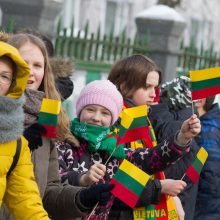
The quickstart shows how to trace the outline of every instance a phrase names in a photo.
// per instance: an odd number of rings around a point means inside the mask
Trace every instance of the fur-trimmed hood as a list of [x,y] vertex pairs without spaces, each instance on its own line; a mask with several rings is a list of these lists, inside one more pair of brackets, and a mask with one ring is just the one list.
[[53,73],[55,78],[60,77],[71,77],[73,75],[74,69],[74,64],[72,60],[68,58],[54,57],[55,58],[50,58],[50,63],[52,70]]
[[73,81],[71,79],[72,73],[73,75],[74,67],[73,63],[70,59],[66,58],[52,58],[51,57],[50,62],[52,69],[52,71],[54,75],[56,86],[60,94],[63,101],[70,97],[73,91],[74,87]]

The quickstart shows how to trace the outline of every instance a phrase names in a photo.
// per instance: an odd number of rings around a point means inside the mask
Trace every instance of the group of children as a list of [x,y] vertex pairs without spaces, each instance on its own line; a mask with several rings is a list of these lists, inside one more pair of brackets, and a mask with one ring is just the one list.
[[[39,38],[30,34],[17,34],[8,38],[7,43],[1,41],[0,76],[0,97],[2,101],[0,117],[5,119],[1,123],[2,131],[0,150],[1,164],[0,171],[1,189],[0,200],[3,200],[15,219],[68,219],[83,216],[87,218],[94,206],[99,202],[89,219],[133,219],[133,210],[112,195],[110,191],[114,186],[108,184],[118,169],[121,162],[126,159],[147,173],[156,177],[148,181],[135,207],[144,207],[163,202],[161,194],[165,194],[173,197],[179,214],[179,219],[184,219],[181,204],[176,196],[186,188],[186,184],[183,180],[165,179],[162,171],[179,159],[189,152],[192,138],[199,134],[201,127],[200,122],[195,114],[183,122],[179,130],[157,143],[154,139],[154,146],[148,146],[146,139],[139,140],[116,147],[115,130],[120,127],[120,113],[127,108],[144,105],[150,106],[155,103],[156,90],[161,84],[161,72],[153,61],[142,55],[135,55],[122,59],[114,65],[107,80],[94,81],[86,85],[79,95],[76,104],[77,117],[69,123],[63,109],[59,119],[57,140],[51,140],[40,137],[46,131],[36,123],[43,97],[60,100],[60,97],[55,87],[55,82],[51,70],[45,45]],[[18,140],[22,136],[23,126],[25,126],[25,133],[32,153],[30,154],[25,138],[21,138],[22,146],[18,161],[9,176],[7,176],[15,154]],[[34,144],[40,138],[39,147],[32,147],[30,143]],[[11,219],[10,215],[3,214],[3,219]],[[22,97],[24,89],[26,98],[25,103]],[[22,115],[22,106],[26,115]],[[15,121],[8,122],[8,118]],[[59,179],[59,173],[61,178],[62,184]],[[21,116],[16,115],[20,112]]]

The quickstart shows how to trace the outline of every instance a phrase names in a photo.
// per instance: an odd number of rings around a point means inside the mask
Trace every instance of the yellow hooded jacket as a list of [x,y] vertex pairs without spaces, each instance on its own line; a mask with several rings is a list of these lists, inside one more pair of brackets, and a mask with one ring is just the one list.
[[[4,201],[10,210],[16,220],[44,220],[49,219],[47,214],[43,207],[42,202],[40,196],[38,187],[35,181],[33,170],[33,166],[31,162],[31,158],[30,151],[28,147],[28,143],[24,137],[21,137],[21,149],[19,158],[17,164],[9,176],[7,178],[6,176],[11,165],[13,161],[13,157],[16,151],[17,140],[11,140],[7,142],[0,140],[0,209],[2,204],[2,201]],[[20,99],[24,92],[29,75],[30,71],[28,66],[20,56],[16,48],[15,48],[10,45],[0,41],[0,57],[4,55],[8,56],[15,62],[16,66],[16,84],[6,96],[10,100]],[[1,105],[0,108],[4,108]]]

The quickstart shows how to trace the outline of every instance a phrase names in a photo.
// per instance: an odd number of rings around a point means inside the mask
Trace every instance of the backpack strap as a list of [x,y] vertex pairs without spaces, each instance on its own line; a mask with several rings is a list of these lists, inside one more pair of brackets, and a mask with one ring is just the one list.
[[11,172],[12,172],[16,165],[18,161],[20,155],[21,147],[21,139],[20,137],[17,141],[16,151],[14,157],[13,156],[13,161],[9,170],[7,174],[7,176],[8,178]]

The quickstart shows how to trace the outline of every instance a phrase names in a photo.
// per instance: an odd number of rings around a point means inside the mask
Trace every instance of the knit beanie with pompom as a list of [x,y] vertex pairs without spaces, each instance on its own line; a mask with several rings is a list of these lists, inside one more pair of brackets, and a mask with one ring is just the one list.
[[79,117],[82,110],[85,106],[95,104],[102,106],[109,110],[111,112],[112,118],[111,125],[113,125],[117,120],[122,109],[123,104],[123,100],[122,96],[114,84],[108,80],[95,80],[86,85],[82,90],[76,102],[76,111],[77,117]]

